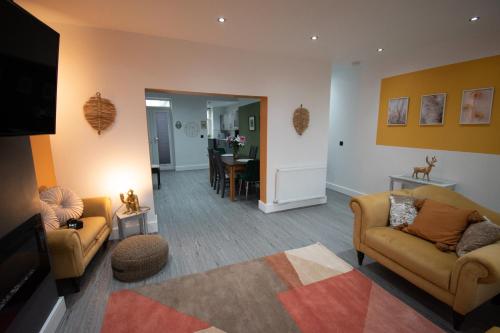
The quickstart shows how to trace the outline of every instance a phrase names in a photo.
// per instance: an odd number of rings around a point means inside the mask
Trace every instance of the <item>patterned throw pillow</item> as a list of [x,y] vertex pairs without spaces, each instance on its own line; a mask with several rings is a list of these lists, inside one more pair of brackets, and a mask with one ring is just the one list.
[[41,207],[41,215],[45,228],[46,231],[55,230],[59,228],[59,222],[57,217],[54,211],[50,206],[50,205],[45,202],[41,200],[40,199]]
[[472,224],[466,229],[457,245],[456,251],[458,256],[462,256],[472,251],[481,247],[489,245],[496,242],[496,241],[500,240],[500,226],[492,222],[485,217],[486,221],[481,222]]
[[40,199],[47,203],[54,211],[59,221],[59,226],[64,226],[69,219],[72,218],[76,219],[80,218],[83,212],[83,201],[72,191],[68,189],[63,187],[55,186],[45,190],[40,193]]
[[415,200],[414,198],[408,196],[396,195],[390,195],[390,226],[393,228],[412,224],[414,220],[417,215],[417,210],[414,204]]

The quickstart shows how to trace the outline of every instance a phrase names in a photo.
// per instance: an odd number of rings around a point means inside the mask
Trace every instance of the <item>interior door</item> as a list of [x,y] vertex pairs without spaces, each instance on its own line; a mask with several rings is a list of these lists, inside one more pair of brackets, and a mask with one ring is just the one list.
[[175,165],[174,160],[173,130],[172,121],[172,114],[170,108],[149,107],[147,108],[148,128],[149,136],[150,158],[152,165],[159,165],[161,170],[173,170]]

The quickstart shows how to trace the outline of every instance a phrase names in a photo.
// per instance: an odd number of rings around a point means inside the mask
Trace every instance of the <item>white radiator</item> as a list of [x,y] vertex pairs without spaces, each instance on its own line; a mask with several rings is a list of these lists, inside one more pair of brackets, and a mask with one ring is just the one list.
[[326,194],[326,167],[322,166],[311,166],[309,167],[300,167],[280,168],[276,170],[275,179],[275,194],[274,203],[279,204],[321,198],[325,198]]

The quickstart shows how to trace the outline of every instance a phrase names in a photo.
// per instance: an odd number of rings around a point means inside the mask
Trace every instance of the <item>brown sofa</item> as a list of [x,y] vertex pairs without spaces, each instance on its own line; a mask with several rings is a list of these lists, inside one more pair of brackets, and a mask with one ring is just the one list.
[[[384,192],[364,196],[354,197],[351,201],[350,205],[354,215],[353,243],[358,253],[358,261],[361,266],[365,254],[453,308],[453,320],[456,330],[460,327],[465,315],[477,307],[500,293],[500,241],[473,251],[459,258],[454,252],[442,252],[436,248],[434,244],[406,233],[393,229],[388,226],[390,204],[389,199],[390,192]],[[419,198],[428,198],[458,207],[475,209],[500,226],[500,217],[498,213],[481,206],[453,191],[439,187],[429,185],[410,190],[394,191],[400,194],[404,194]]]
[[54,276],[57,280],[72,278],[78,292],[79,289],[78,278],[84,274],[85,269],[91,260],[102,245],[106,244],[112,229],[111,204],[111,200],[106,197],[91,198],[83,199],[84,207],[83,215],[81,219],[85,226],[79,230],[64,228],[47,232],[47,242],[52,261],[52,267]]

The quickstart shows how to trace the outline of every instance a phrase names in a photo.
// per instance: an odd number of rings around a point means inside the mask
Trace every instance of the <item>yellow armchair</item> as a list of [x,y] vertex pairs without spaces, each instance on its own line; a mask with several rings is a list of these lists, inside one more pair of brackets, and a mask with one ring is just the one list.
[[84,224],[83,228],[75,230],[63,227],[57,230],[47,231],[47,243],[49,250],[54,275],[57,280],[72,278],[76,284],[77,290],[79,287],[78,282],[78,278],[84,274],[85,269],[101,246],[106,245],[112,229],[111,201],[108,197],[84,198],[84,211],[81,219]]

